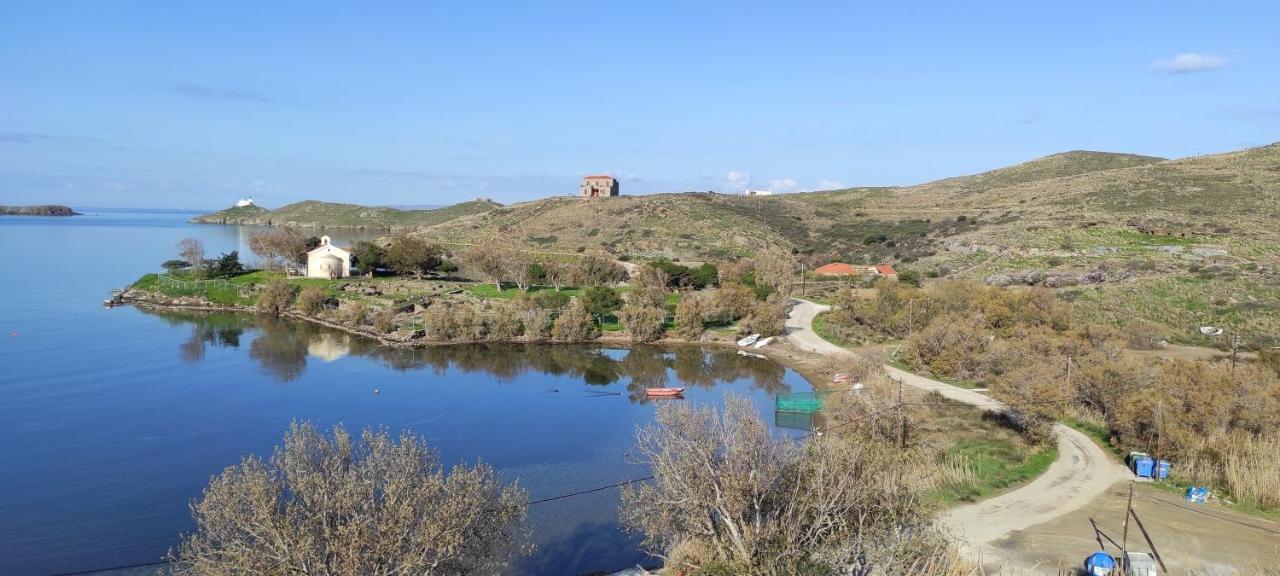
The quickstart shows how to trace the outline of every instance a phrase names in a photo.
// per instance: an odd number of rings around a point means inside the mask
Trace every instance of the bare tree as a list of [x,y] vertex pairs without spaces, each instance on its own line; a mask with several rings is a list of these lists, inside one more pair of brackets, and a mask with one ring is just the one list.
[[574,267],[568,263],[562,261],[549,259],[543,259],[542,264],[545,271],[547,281],[552,284],[557,292],[561,290],[565,285],[573,282]]
[[175,575],[226,576],[242,574],[327,574],[337,576],[413,574],[458,574],[499,573],[513,555],[525,550],[527,495],[517,487],[502,485],[491,468],[483,464],[451,466],[448,472],[423,438],[405,432],[397,441],[385,431],[365,430],[357,440],[338,424],[329,438],[310,424],[294,423],[269,461],[251,455],[213,479],[192,509],[197,531],[184,536],[178,551],[169,555]]
[[501,240],[491,240],[472,247],[463,255],[464,262],[495,285],[498,290],[502,290],[503,281],[508,280],[511,269],[511,258],[509,254],[514,249]]
[[188,237],[181,240],[177,243],[178,254],[180,258],[188,263],[192,269],[194,274],[200,276],[203,268],[204,258],[204,247],[202,242],[198,239]]
[[251,251],[261,259],[268,270],[283,270],[291,263],[296,263],[302,261],[307,251],[307,241],[302,235],[292,228],[280,228],[252,234],[248,237],[248,245]]
[[533,281],[533,260],[527,252],[512,246],[507,246],[502,253],[506,277],[515,282],[520,290],[527,291]]
[[667,565],[695,565],[713,572],[772,575],[814,572],[843,574],[914,573],[908,567],[946,544],[930,527],[932,519],[920,486],[912,485],[908,467],[919,464],[920,455],[899,453],[891,444],[858,436],[824,435],[803,445],[775,440],[754,405],[746,398],[729,394],[723,411],[681,403],[664,404],[658,410],[656,423],[637,432],[636,454],[653,469],[653,483],[624,487],[621,515],[627,529],[644,533],[647,551],[667,560]]

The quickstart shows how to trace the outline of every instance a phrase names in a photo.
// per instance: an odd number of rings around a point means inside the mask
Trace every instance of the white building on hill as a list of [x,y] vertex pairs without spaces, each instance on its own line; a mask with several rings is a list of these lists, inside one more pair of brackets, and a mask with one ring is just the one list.
[[753,190],[749,189],[744,191],[744,196],[769,196],[773,195],[773,192],[769,190]]
[[351,256],[351,251],[332,245],[330,237],[326,235],[321,237],[321,244],[307,253],[307,276],[315,278],[340,278],[350,276]]
[[241,198],[235,203],[235,207],[246,207],[255,205],[254,199],[250,197],[251,198]]

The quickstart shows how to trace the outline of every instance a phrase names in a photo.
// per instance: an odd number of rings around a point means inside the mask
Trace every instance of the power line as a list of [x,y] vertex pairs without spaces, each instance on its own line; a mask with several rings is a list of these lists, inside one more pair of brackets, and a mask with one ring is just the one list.
[[83,576],[108,571],[112,571],[163,565],[168,563],[168,561],[154,561],[154,562],[130,564],[126,565],[121,565],[80,571],[56,573],[50,576]]
[[1221,521],[1233,524],[1258,530],[1266,533],[1280,536],[1280,531],[1230,518],[1205,511],[1138,492],[1133,493],[1143,498],[1173,507],[1179,508],[1209,517]]
[[[645,482],[656,479],[655,475],[648,475],[643,477],[630,479],[595,487],[538,499],[526,503],[531,506],[557,501]],[[794,438],[782,439],[776,442],[795,442],[811,438],[823,433],[856,423],[900,407],[903,403],[899,403],[874,412],[863,414],[855,418],[821,430],[808,433]],[[83,576],[108,571],[164,565],[169,561],[156,561],[154,562],[114,566],[71,572],[58,573],[50,576]],[[494,508],[486,512],[494,512],[503,508]]]

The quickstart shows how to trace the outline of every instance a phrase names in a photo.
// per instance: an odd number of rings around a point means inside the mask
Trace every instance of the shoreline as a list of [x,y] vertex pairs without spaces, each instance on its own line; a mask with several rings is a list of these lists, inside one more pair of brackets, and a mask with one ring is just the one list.
[[[403,349],[420,349],[432,347],[487,343],[570,345],[594,344],[680,346],[697,346],[744,351],[734,340],[712,337],[695,341],[668,337],[648,342],[634,342],[624,332],[604,333],[597,339],[576,341],[534,340],[523,339],[507,340],[445,341],[430,340],[423,337],[398,339],[331,320],[289,311],[277,316],[279,318],[310,323],[356,336],[377,341],[380,345]],[[805,379],[816,392],[832,387],[832,375],[837,371],[832,358],[799,349],[783,334],[774,346],[763,349],[750,348],[750,352],[795,372]],[[251,307],[190,303],[146,297],[131,296],[132,289],[126,288],[120,302],[146,309],[215,312],[258,315],[257,311]],[[152,293],[139,291],[150,296]]]

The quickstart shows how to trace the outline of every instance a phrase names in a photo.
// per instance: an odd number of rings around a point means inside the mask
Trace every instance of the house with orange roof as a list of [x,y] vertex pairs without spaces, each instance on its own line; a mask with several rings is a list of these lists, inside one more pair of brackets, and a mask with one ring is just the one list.
[[894,267],[889,264],[879,264],[871,266],[856,266],[844,263],[834,262],[819,267],[815,270],[815,274],[821,276],[859,276],[863,275],[872,276],[881,276],[893,279],[897,278],[898,274]]
[[823,276],[852,276],[858,274],[858,269],[851,265],[843,263],[835,262],[818,267],[815,271],[815,274]]

